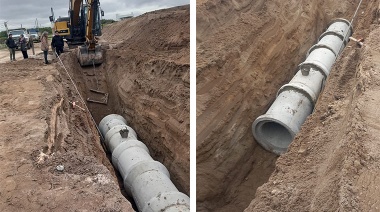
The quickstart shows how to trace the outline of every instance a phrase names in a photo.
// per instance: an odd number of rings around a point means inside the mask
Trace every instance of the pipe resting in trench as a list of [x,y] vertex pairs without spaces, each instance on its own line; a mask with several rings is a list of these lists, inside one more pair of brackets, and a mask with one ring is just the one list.
[[103,118],[99,124],[100,131],[105,139],[106,146],[112,154],[112,163],[120,173],[123,179],[124,186],[128,194],[133,197],[139,211],[144,212],[154,212],[163,211],[167,212],[182,211],[190,211],[190,200],[188,196],[183,193],[179,192],[170,179],[169,173],[165,166],[157,161],[154,161],[150,155],[147,146],[137,139],[136,132],[130,127],[126,125],[126,120],[120,115],[112,114]]
[[352,33],[352,26],[350,22],[344,19],[337,19],[330,23],[328,28],[320,37],[318,43],[309,49],[307,57],[305,61],[298,66],[299,70],[290,82],[279,89],[276,99],[266,113],[260,116],[253,122],[252,127],[253,134],[258,143],[267,150],[279,155],[285,152],[306,119],[312,112],[325,81],[330,72],[332,66],[336,59],[342,51],[347,43]]

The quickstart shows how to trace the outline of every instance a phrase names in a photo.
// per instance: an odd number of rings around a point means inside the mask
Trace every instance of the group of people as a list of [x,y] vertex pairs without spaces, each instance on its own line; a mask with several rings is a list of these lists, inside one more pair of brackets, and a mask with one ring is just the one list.
[[[55,31],[55,35],[52,39],[51,45],[53,49],[55,49],[56,54],[59,55],[64,52],[63,51],[64,43],[63,38],[59,35],[58,31]],[[49,49],[48,38],[48,32],[44,31],[46,32],[43,32],[40,40],[41,40],[41,50],[43,51],[44,57],[44,62],[45,64],[49,64],[47,57]],[[15,41],[12,37],[12,35],[10,32],[8,39],[6,40],[6,44],[9,50],[10,54],[10,60],[12,61],[16,61],[15,56],[15,50],[17,46]],[[19,43],[20,49],[23,55],[23,58],[26,59],[28,58],[27,49],[27,43],[25,38],[24,35],[20,35],[20,37],[18,41]]]
[[[9,50],[10,54],[10,60],[12,61],[16,61],[15,56],[15,49],[17,46],[15,41],[13,38],[11,33],[10,32],[8,39],[6,40],[6,44]],[[20,49],[23,55],[24,59],[26,59],[28,58],[27,49],[27,43],[25,38],[23,34],[21,34],[19,39],[18,42],[20,46]]]

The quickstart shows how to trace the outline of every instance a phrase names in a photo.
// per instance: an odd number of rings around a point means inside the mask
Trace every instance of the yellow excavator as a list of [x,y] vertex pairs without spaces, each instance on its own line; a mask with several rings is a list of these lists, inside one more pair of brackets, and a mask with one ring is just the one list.
[[[101,36],[101,16],[104,16],[104,12],[100,8],[100,4],[99,0],[85,0],[85,4],[83,0],[69,0],[69,17],[68,28],[69,34],[64,36],[69,47],[70,48],[77,47],[77,57],[79,62],[81,66],[97,65],[103,63],[103,53],[101,47],[98,43],[95,36]],[[54,19],[54,15],[52,10],[51,22]]]

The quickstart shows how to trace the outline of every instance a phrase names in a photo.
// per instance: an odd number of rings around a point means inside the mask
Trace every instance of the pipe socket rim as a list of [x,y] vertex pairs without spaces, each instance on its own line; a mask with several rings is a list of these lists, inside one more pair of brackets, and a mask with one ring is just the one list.
[[306,58],[307,57],[308,57],[313,50],[320,48],[324,48],[328,49],[334,53],[335,57],[337,57],[339,52],[335,52],[334,49],[333,50],[330,46],[323,44],[316,44],[314,45],[308,50]]
[[155,171],[164,174],[170,181],[170,174],[166,167],[164,165],[157,161],[152,160],[150,161],[144,161],[137,163],[130,168],[128,173],[125,173],[125,174],[123,181],[125,190],[126,188],[127,193],[133,196],[132,189],[134,182],[135,181],[137,177],[146,172],[153,171]]
[[348,39],[351,35],[353,31],[353,29],[352,24],[347,20],[342,18],[338,18],[330,22],[328,26],[330,27],[331,26],[335,23],[339,22],[343,22],[349,26],[349,30],[348,30],[346,35],[344,35],[334,31],[326,31],[323,33],[321,35],[318,40],[319,42],[324,36],[329,35],[334,35],[338,37],[343,41],[345,47],[346,43],[347,45]]
[[[273,117],[269,114],[265,114],[260,116],[253,122],[252,127],[252,131],[255,138],[258,143],[265,149],[278,155],[280,155],[287,151],[289,145],[293,140],[296,134],[291,128],[281,121]],[[275,141],[276,138],[270,138],[273,134],[273,132],[270,132],[265,129],[267,124],[272,124],[282,131],[280,132],[284,135],[283,140],[279,141]]]
[[333,35],[339,37],[343,42],[345,46],[347,42],[348,41],[346,41],[344,36],[343,35],[338,33],[339,32],[331,31],[327,31],[323,33],[322,33],[318,40],[319,41],[324,37],[328,35]]
[[316,94],[306,85],[299,83],[288,83],[290,84],[286,84],[279,89],[277,96],[279,96],[282,92],[287,91],[293,91],[298,92],[305,96],[309,99],[313,106],[314,106],[317,100],[317,94]]
[[328,26],[330,26],[335,23],[338,22],[342,22],[346,23],[349,27],[350,32],[352,32],[349,34],[352,34],[353,30],[353,26],[352,26],[351,22],[346,19],[342,18],[337,18],[335,19],[328,24]]
[[131,148],[139,148],[143,149],[148,153],[146,154],[150,155],[149,150],[145,144],[140,141],[136,140],[126,140],[124,139],[114,150],[112,154],[112,162],[118,171],[121,172],[121,170],[119,170],[118,163],[119,165],[119,161],[118,159],[123,152],[126,151]]

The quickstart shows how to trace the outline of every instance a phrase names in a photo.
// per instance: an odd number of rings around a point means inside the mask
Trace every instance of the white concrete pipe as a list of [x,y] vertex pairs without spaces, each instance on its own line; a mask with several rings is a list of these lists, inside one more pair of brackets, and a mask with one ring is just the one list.
[[190,211],[190,200],[188,196],[183,193],[179,192],[170,179],[170,175],[165,166],[157,161],[153,160],[146,145],[137,139],[137,135],[133,129],[126,125],[126,121],[121,115],[112,114],[103,118],[99,124],[99,129],[105,139],[106,146],[112,154],[112,162],[123,178],[124,186],[128,194],[133,197],[139,211],[144,212],[165,212]]
[[312,112],[314,106],[326,79],[330,72],[331,68],[337,57],[342,51],[352,33],[352,27],[350,22],[344,19],[337,19],[331,23],[326,31],[320,36],[318,44],[311,47],[305,61],[299,65],[299,70],[290,82],[280,88],[277,94],[277,98],[265,114],[260,116],[253,122],[252,127],[253,134],[258,143],[262,145],[267,150],[279,155],[285,152],[306,119]]

